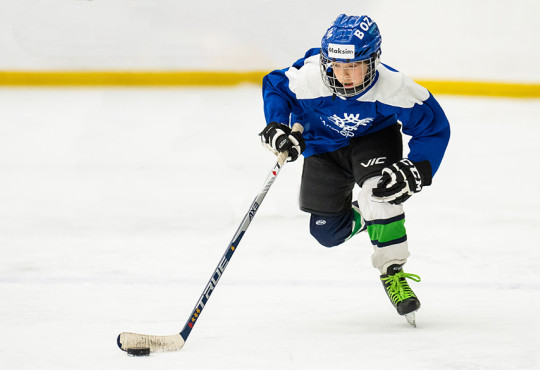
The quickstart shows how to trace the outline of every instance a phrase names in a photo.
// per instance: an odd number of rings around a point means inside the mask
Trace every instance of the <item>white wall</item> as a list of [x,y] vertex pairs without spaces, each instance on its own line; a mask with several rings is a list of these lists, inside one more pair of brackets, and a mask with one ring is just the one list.
[[19,70],[142,69],[267,70],[285,67],[303,55],[307,49],[318,45],[325,30],[339,13],[370,15],[379,24],[383,37],[383,61],[415,78],[430,78],[530,82],[540,82],[540,55],[539,26],[540,4],[537,0],[459,0],[447,1],[425,0],[295,0],[208,0],[204,1],[168,0],[0,0],[0,70]]

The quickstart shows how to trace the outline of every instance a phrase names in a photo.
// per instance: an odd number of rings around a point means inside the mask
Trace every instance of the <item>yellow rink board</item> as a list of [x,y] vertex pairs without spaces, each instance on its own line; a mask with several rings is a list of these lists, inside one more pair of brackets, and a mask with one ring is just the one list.
[[[212,86],[232,86],[245,83],[261,84],[263,76],[269,71],[154,71],[16,71],[0,71],[0,86],[25,87],[93,87],[127,87],[151,87]],[[540,98],[540,83],[517,83],[505,82],[469,81],[420,80],[415,81],[426,87],[434,94],[528,98]]]

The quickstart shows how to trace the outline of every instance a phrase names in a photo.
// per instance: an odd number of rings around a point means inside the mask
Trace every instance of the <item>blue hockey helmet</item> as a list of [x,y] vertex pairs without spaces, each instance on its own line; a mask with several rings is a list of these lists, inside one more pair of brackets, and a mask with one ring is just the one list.
[[[321,75],[324,83],[334,94],[345,97],[352,97],[366,90],[374,82],[376,75],[376,68],[380,59],[382,39],[377,24],[367,16],[348,16],[341,13],[322,37],[320,59]],[[354,69],[363,68],[364,80],[354,85],[344,84],[338,80],[334,71],[341,63],[346,64],[347,74],[354,74]],[[344,71],[341,66],[338,72]]]
[[348,16],[342,13],[336,19],[327,31],[323,37],[321,43],[322,54],[327,58],[334,61],[347,62],[360,61],[368,59],[374,54],[380,54],[381,42],[382,39],[377,24],[367,16]]

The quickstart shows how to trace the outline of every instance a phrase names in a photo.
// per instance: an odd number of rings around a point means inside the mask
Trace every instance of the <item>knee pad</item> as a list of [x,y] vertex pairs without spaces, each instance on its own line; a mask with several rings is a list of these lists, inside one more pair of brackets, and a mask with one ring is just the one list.
[[333,216],[323,216],[312,214],[310,221],[310,233],[320,244],[326,247],[333,247],[343,243],[350,235],[352,230],[353,216],[352,210],[344,214]]

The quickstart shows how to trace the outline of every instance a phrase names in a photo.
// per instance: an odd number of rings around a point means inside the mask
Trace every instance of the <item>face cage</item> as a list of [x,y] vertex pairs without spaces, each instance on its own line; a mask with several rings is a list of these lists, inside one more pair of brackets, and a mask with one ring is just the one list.
[[[342,97],[352,97],[366,90],[374,80],[376,75],[376,68],[380,60],[379,53],[371,55],[372,57],[363,61],[368,63],[368,69],[363,82],[359,85],[351,88],[346,88],[339,82],[334,73],[332,65],[333,60],[325,57],[321,51],[320,56],[320,70],[322,79],[325,85],[336,95]],[[350,73],[353,74],[355,68],[361,68],[354,66],[350,68]],[[350,62],[353,63],[360,63],[358,62]]]

